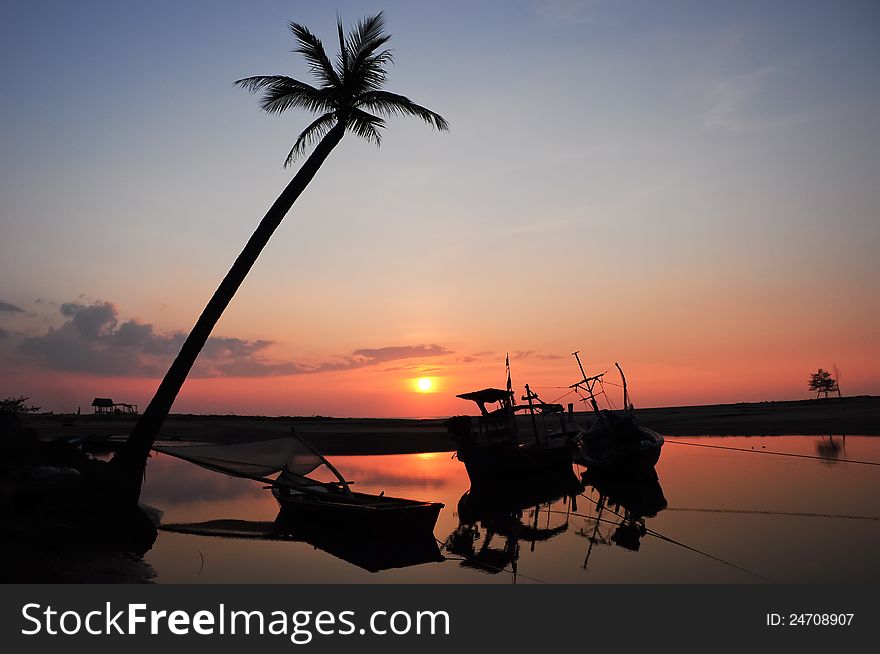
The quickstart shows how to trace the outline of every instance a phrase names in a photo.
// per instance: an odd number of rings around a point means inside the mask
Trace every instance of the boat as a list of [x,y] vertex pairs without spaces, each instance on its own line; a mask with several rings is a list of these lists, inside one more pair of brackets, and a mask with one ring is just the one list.
[[382,494],[376,495],[351,491],[348,481],[339,476],[339,482],[320,482],[284,468],[271,490],[280,507],[279,521],[294,526],[301,523],[343,527],[347,531],[357,532],[364,531],[379,534],[410,532],[432,533],[440,511],[444,505],[440,503],[392,497]]
[[[352,482],[344,479],[332,464],[311,445],[292,430],[288,436],[232,445],[189,445],[154,447],[156,451],[174,456],[218,472],[263,482],[270,490],[280,506],[279,520],[289,526],[318,525],[333,527],[347,533],[374,535],[431,533],[443,504],[386,496],[383,492],[377,495],[351,491]],[[323,481],[309,476],[323,466],[336,481]],[[266,476],[275,472],[280,473],[273,479]]]
[[638,424],[633,406],[629,398],[625,377],[619,363],[614,363],[622,379],[624,407],[621,411],[600,410],[596,397],[596,387],[601,385],[605,373],[588,377],[579,358],[579,352],[573,352],[582,375],[582,380],[569,386],[580,395],[585,404],[589,402],[595,417],[593,423],[584,433],[574,457],[574,461],[594,470],[628,473],[648,472],[653,470],[659,459],[664,440],[658,432]]
[[[490,484],[502,479],[532,474],[543,471],[556,470],[563,474],[572,465],[572,453],[583,433],[565,413],[561,405],[543,402],[526,384],[526,393],[522,398],[527,404],[517,405],[512,387],[508,357],[507,362],[507,390],[489,388],[457,395],[461,399],[475,402],[481,414],[475,418],[466,415],[451,417],[446,423],[450,435],[457,445],[456,455],[466,467],[472,485]],[[523,421],[518,420],[518,413],[523,413]]]

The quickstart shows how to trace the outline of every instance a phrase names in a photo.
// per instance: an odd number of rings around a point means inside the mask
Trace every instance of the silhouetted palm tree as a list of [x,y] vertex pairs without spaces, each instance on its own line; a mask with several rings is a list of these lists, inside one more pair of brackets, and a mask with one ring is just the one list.
[[449,130],[444,118],[404,97],[383,90],[387,75],[386,68],[392,61],[392,53],[383,47],[391,37],[384,33],[384,16],[380,13],[362,20],[346,35],[341,20],[338,21],[339,50],[334,65],[327,55],[321,41],[304,26],[294,23],[289,24],[297,43],[296,52],[302,54],[310,65],[317,87],[286,76],[257,76],[239,80],[234,83],[252,92],[263,92],[259,106],[268,113],[279,113],[291,108],[305,109],[320,114],[297,138],[285,162],[285,168],[317,141],[317,146],[266,214],[205,308],[165,376],[155,394],[113,462],[133,493],[138,494],[149,451],[189,372],[215,325],[276,228],[327,157],[348,130],[378,145],[385,122],[383,118],[398,115],[416,116],[439,130]]

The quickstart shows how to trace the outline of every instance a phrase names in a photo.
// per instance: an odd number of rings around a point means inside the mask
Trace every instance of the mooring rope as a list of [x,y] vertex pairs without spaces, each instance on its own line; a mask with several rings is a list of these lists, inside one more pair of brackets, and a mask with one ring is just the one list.
[[857,520],[874,521],[880,521],[880,516],[864,516],[840,514],[831,514],[804,512],[789,512],[762,510],[728,509],[706,508],[676,507],[666,507],[664,511],[695,512],[729,514],[757,515],[824,518]]
[[837,458],[814,455],[801,454],[762,450],[739,448],[729,446],[715,445],[696,443],[667,438],[665,444],[676,444],[734,451],[800,458],[865,465],[876,466],[880,466],[880,462]]
[[[690,546],[686,544],[666,536],[652,529],[645,526],[646,534],[678,546],[703,556],[770,583],[777,583],[772,579],[704,551]],[[627,519],[606,504],[605,509],[622,519]],[[598,502],[584,493],[578,494],[585,499],[591,502],[598,507]],[[572,515],[578,515],[590,519],[594,517],[581,514],[576,514],[572,513]]]

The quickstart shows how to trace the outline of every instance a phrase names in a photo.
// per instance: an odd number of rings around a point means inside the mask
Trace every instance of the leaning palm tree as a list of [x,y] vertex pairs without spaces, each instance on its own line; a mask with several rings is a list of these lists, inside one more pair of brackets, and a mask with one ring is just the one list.
[[269,209],[198,319],[147,407],[112,462],[126,487],[137,497],[150,450],[189,372],[217,322],[274,231],[330,153],[348,130],[379,146],[386,118],[395,115],[416,116],[438,130],[449,130],[444,118],[402,96],[383,90],[387,75],[386,68],[392,61],[392,52],[384,47],[391,37],[384,32],[384,17],[381,13],[361,20],[347,35],[338,19],[339,52],[334,63],[328,57],[321,41],[305,27],[294,22],[289,25],[297,44],[294,51],[304,56],[316,81],[316,86],[285,76],[257,76],[237,80],[234,84],[253,92],[262,92],[260,107],[268,113],[280,113],[291,108],[303,109],[320,114],[296,139],[285,161],[285,167],[305,153],[312,144],[318,143],[294,177]]

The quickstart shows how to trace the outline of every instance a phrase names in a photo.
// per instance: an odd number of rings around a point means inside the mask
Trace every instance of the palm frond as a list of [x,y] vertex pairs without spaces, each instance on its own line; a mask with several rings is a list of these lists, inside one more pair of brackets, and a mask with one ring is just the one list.
[[358,57],[362,58],[377,50],[392,37],[384,32],[385,25],[384,14],[381,12],[374,16],[365,18],[357,22],[355,29],[351,31],[347,39],[347,44],[350,58],[353,66]]
[[339,86],[341,82],[337,73],[334,69],[319,38],[313,34],[305,27],[299,24],[291,22],[289,26],[300,46],[292,51],[303,55],[312,68],[312,73],[321,81],[324,86]]
[[413,102],[407,97],[385,91],[376,90],[366,92],[360,95],[356,101],[356,105],[385,116],[408,115],[420,118],[428,124],[441,131],[448,131],[450,125],[442,116]]
[[349,65],[348,64],[348,54],[345,43],[345,38],[343,24],[341,17],[337,16],[337,26],[339,45],[339,51],[337,54],[337,60],[339,75],[343,84],[344,84],[348,76]]
[[332,128],[336,122],[337,118],[334,112],[329,112],[320,116],[304,129],[297,138],[285,161],[284,166],[286,168],[292,164],[298,157],[304,153],[309,146],[323,138]]
[[387,67],[393,63],[392,51],[384,47],[391,37],[384,32],[385,26],[384,14],[380,12],[374,16],[363,18],[346,33],[342,19],[337,16],[337,33],[340,49],[332,63],[328,57],[321,40],[305,27],[297,23],[288,23],[298,45],[293,51],[302,54],[311,68],[310,72],[319,82],[314,86],[286,76],[256,76],[236,80],[235,85],[261,95],[259,102],[261,108],[269,113],[280,113],[291,108],[305,109],[321,115],[299,134],[286,159],[284,166],[289,166],[312,145],[323,138],[340,122],[350,131],[370,142],[380,145],[387,118],[393,116],[415,116],[438,130],[447,131],[450,125],[443,117],[403,96],[383,90],[387,80]]
[[387,65],[393,62],[392,50],[384,50],[376,54],[370,56],[358,65],[357,72],[353,74],[354,78],[352,85],[352,90],[355,95],[370,91],[381,90],[387,81]]
[[384,16],[382,12],[374,16],[362,19],[348,37],[346,45],[352,78],[357,79],[370,72],[379,73],[383,83],[385,78],[384,66],[391,63],[393,59],[390,50],[385,50],[378,56],[374,56],[375,52],[391,39],[391,35],[384,33]]
[[265,91],[259,102],[261,108],[268,113],[280,113],[292,107],[299,108],[314,112],[329,111],[333,109],[332,96],[325,90],[316,88],[308,84],[289,77],[277,76],[255,76],[234,81],[234,85],[244,88],[253,93]]
[[379,117],[371,114],[360,109],[355,108],[350,110],[346,122],[346,127],[365,140],[375,143],[377,147],[381,144],[381,135],[380,130],[385,128],[385,121]]

